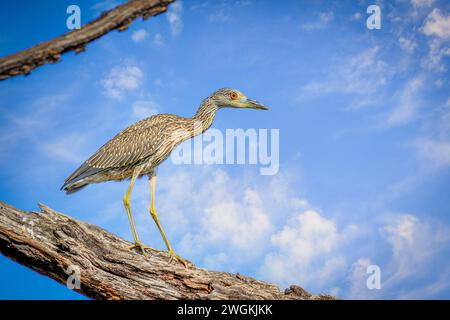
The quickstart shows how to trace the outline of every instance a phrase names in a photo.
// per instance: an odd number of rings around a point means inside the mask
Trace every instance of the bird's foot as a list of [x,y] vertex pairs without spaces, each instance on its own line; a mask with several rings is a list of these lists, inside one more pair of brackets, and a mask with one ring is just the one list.
[[136,249],[137,249],[141,251],[141,253],[145,254],[145,251],[146,249],[151,250],[152,248],[148,246],[144,245],[140,242],[136,242],[133,245],[128,247],[129,250],[134,251]]
[[169,263],[170,263],[174,260],[178,261],[179,262],[184,265],[185,268],[188,268],[188,261],[182,258],[178,255],[171,249],[168,252],[170,256]]

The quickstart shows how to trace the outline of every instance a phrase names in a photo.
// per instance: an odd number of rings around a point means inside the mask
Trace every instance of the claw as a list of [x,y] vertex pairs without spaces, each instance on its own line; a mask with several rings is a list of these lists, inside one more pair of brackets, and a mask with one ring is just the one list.
[[134,251],[132,250],[137,249],[141,251],[141,253],[145,254],[145,250],[148,249],[148,250],[152,249],[151,247],[144,245],[141,243],[139,242],[137,242],[131,246],[128,247],[129,250]]
[[182,258],[178,255],[172,250],[169,250],[168,252],[170,256],[169,263],[173,263],[172,262],[174,259],[183,264],[185,268],[188,268],[188,261]]

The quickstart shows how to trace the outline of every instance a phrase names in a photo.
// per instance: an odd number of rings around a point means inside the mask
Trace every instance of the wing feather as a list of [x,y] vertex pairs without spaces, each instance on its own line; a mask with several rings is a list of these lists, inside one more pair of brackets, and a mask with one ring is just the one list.
[[[155,155],[163,149],[165,142],[170,144],[171,136],[171,130],[168,129],[178,120],[176,116],[168,114],[160,114],[142,120],[132,125],[121,132],[114,137],[105,144],[66,179],[63,188],[84,178],[105,170],[115,168],[120,168],[134,165]],[[164,149],[161,155],[164,156]]]
[[109,141],[85,162],[91,167],[100,169],[113,168],[117,168],[135,164],[149,157],[154,154],[165,140],[166,136],[167,135],[161,134],[160,126],[165,124],[159,123],[158,125],[154,125],[135,130],[131,130],[127,132],[122,132]]

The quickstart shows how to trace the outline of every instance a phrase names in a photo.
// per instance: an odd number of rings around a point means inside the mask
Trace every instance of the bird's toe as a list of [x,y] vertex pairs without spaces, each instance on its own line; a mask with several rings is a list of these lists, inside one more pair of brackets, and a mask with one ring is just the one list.
[[128,247],[129,250],[133,251],[137,250],[144,254],[147,252],[144,250],[151,250],[152,248],[148,246],[141,244],[143,243],[137,242],[136,243]]
[[168,252],[170,256],[169,263],[170,263],[175,260],[176,261],[182,264],[186,268],[188,268],[190,262],[182,258],[178,255],[172,250],[168,250],[170,251]]

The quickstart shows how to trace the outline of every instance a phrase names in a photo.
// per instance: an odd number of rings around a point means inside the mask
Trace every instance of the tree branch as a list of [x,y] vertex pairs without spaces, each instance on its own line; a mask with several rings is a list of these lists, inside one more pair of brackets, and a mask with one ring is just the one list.
[[98,18],[92,21],[80,28],[64,34],[51,40],[43,42],[30,48],[0,59],[0,80],[4,80],[10,77],[22,74],[28,75],[34,69],[46,63],[53,63],[58,62],[62,54],[72,50],[78,53],[84,51],[87,44],[95,40],[109,32],[116,29],[122,31],[126,29],[132,21],[141,16],[145,19],[159,14],[166,11],[168,5],[175,0],[131,0],[126,3],[104,13]]
[[22,211],[0,201],[0,253],[31,269],[56,280],[65,286],[73,270],[79,270],[80,288],[75,290],[91,298],[98,299],[333,299],[327,295],[314,296],[297,286],[292,286],[283,293],[276,285],[259,281],[249,277],[229,273],[210,271],[192,266],[186,268],[176,261],[169,262],[169,256],[166,252],[153,249],[146,255],[128,250],[130,243],[96,226],[69,217],[40,204],[41,213],[32,211],[28,212]]

